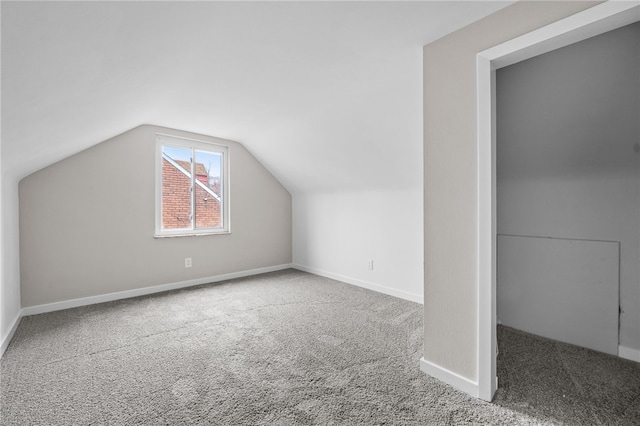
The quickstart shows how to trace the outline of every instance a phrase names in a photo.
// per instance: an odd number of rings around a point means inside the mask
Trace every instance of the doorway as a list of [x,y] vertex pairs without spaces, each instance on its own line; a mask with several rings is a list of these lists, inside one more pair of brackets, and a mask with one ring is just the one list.
[[618,356],[618,324],[620,319],[621,340],[636,345],[638,327],[631,323],[637,318],[640,276],[640,155],[634,148],[640,136],[640,21],[497,70],[496,74],[497,142],[496,146],[497,224],[497,322],[523,331]]
[[478,141],[478,292],[479,331],[478,336],[478,384],[480,397],[487,400],[491,399],[497,387],[496,364],[497,339],[496,335],[497,275],[497,236],[496,169],[496,70],[632,23],[640,20],[640,8],[637,2],[606,2],[575,15],[480,53],[477,55]]

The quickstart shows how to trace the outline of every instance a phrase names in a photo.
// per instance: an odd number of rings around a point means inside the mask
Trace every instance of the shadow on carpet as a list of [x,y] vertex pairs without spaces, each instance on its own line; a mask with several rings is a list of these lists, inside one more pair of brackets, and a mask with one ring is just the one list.
[[596,351],[536,336],[503,326],[498,326],[498,336],[499,348],[498,367],[499,387],[493,403],[554,424],[571,425],[640,425],[640,364]]

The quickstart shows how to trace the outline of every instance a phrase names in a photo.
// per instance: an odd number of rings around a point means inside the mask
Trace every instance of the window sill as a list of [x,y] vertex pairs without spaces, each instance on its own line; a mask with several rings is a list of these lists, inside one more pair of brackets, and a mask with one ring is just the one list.
[[172,238],[181,237],[196,237],[216,235],[227,235],[231,233],[230,231],[225,230],[221,231],[215,231],[196,233],[182,233],[160,234],[154,234],[154,239]]

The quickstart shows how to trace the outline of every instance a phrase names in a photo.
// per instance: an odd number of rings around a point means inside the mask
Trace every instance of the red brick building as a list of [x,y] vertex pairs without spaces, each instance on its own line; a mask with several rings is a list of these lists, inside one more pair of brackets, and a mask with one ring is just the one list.
[[[171,229],[189,228],[191,224],[191,164],[186,161],[174,160],[166,156],[163,158],[162,173],[162,229]],[[202,163],[195,163],[195,228],[215,228],[221,226],[219,182],[211,182],[207,171]]]

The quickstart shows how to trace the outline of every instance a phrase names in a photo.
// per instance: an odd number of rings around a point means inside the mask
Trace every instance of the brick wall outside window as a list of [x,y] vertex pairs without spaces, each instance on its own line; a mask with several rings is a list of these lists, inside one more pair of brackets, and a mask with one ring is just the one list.
[[[191,180],[165,159],[163,159],[162,172],[162,229],[171,229],[186,228],[190,227],[190,212],[191,208],[190,195]],[[196,185],[195,200],[196,228],[215,228],[220,226],[220,202],[200,186]],[[204,179],[197,173],[197,179],[207,186],[206,174]],[[204,170],[204,165],[197,163],[195,171]],[[186,166],[181,164],[188,172],[190,168],[186,162]]]

